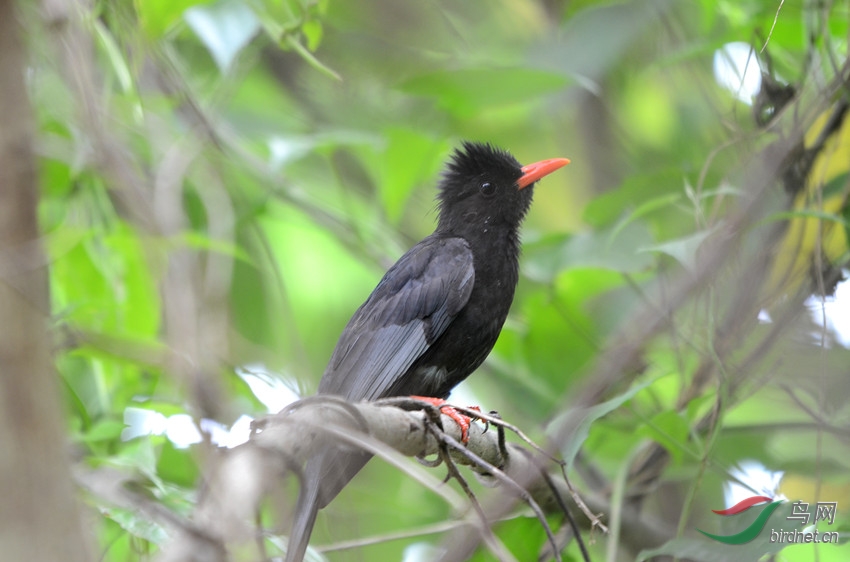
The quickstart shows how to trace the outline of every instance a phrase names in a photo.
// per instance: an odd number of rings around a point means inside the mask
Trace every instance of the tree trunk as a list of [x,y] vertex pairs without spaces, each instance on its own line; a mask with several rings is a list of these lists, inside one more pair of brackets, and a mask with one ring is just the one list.
[[0,552],[5,561],[90,561],[70,473],[70,466],[63,428],[64,422],[56,377],[52,364],[47,329],[49,302],[46,262],[39,238],[36,208],[38,199],[33,144],[33,125],[25,81],[25,54],[14,1],[0,0],[0,174],[0,498]]

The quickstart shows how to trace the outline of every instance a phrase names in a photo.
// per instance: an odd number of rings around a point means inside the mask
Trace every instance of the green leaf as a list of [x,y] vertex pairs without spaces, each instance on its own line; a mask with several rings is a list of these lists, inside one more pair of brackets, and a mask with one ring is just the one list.
[[[558,399],[551,391],[560,391],[568,387],[603,345],[610,315],[596,305],[610,302],[612,290],[626,282],[621,274],[600,268],[572,268],[557,275],[550,286],[540,288],[535,293],[524,299],[522,306],[522,318],[527,326],[522,342],[522,354],[525,364],[533,375],[525,376],[518,374],[523,380],[534,379],[534,385],[541,384],[547,389],[545,399],[550,406]],[[530,381],[523,386],[531,386]]]
[[439,169],[444,155],[448,149],[447,141],[440,141],[409,128],[393,127],[386,131],[387,148],[382,159],[382,180],[379,184],[382,202],[391,221],[396,222],[400,219],[414,189],[434,177]]
[[651,420],[637,428],[637,435],[648,437],[663,446],[677,462],[682,462],[684,450],[687,446],[689,430],[689,426],[686,420],[675,411],[670,410],[657,413]]
[[436,98],[441,107],[460,116],[468,116],[488,107],[527,101],[536,97],[561,90],[567,85],[568,80],[561,74],[532,69],[516,68],[470,68],[458,70],[444,70],[420,75],[401,84],[400,89],[407,93]]
[[210,0],[136,0],[134,4],[143,30],[150,40],[159,40],[179,21],[186,10],[194,6],[208,4]]
[[283,40],[283,44],[297,52],[307,63],[320,72],[336,80],[342,81],[342,76],[334,70],[320,61],[306,48],[300,42],[295,36],[290,35],[286,35]]
[[168,482],[188,488],[194,485],[198,479],[199,473],[198,467],[195,461],[194,454],[190,449],[177,449],[170,441],[166,441],[160,450],[157,465],[157,472],[164,482]]
[[681,196],[682,170],[678,167],[634,174],[626,178],[618,188],[598,196],[591,201],[584,210],[583,219],[592,226],[601,227],[622,221],[624,216],[628,217],[635,211],[631,209],[641,209],[639,216],[644,216],[666,208]]
[[307,47],[311,52],[315,52],[321,42],[323,35],[323,27],[321,21],[312,18],[311,20],[305,21],[301,27],[301,31],[306,39]]
[[[570,468],[578,452],[588,436],[591,425],[597,420],[615,410],[632,398],[641,390],[650,385],[653,381],[645,381],[634,385],[626,392],[616,397],[592,407],[579,411],[572,410],[563,413],[553,419],[546,430],[548,434],[561,433],[562,427],[568,424],[575,425],[572,434],[564,440],[567,444],[562,452],[562,456]],[[578,424],[573,423],[578,418]]]
[[106,511],[105,515],[117,523],[132,536],[144,539],[155,544],[163,544],[169,537],[169,533],[151,518],[145,516],[144,512],[137,510],[130,511],[117,508],[113,508]]
[[612,237],[616,237],[620,232],[624,228],[629,224],[642,217],[652,212],[674,204],[682,199],[681,193],[671,193],[653,198],[641,204],[620,221],[618,223],[612,231]]
[[258,18],[267,35],[275,42],[280,42],[284,35],[296,31],[304,21],[307,6],[299,0],[246,0]]
[[132,74],[122,53],[115,39],[108,29],[100,21],[96,21],[94,25],[96,36],[100,43],[101,47],[106,54],[116,77],[123,91],[135,93],[135,85]]
[[136,232],[125,225],[120,225],[115,232],[104,240],[106,252],[98,255],[97,260],[110,281],[116,304],[114,311],[115,322],[121,332],[141,336],[153,336],[157,333],[161,319],[159,294],[142,241]]
[[640,221],[600,231],[583,233],[573,236],[562,236],[526,246],[523,270],[528,277],[541,282],[550,282],[561,271],[566,268],[600,268],[625,273],[634,273],[646,270],[655,262],[652,258],[639,250],[652,242],[653,237],[646,225]]
[[745,545],[728,545],[706,539],[700,539],[683,537],[670,540],[659,548],[641,551],[635,562],[671,557],[698,562],[739,562],[743,560],[759,560],[761,556],[770,552],[779,552],[785,546],[778,543],[771,545],[766,542],[770,533],[764,533],[766,537],[755,540]]
[[716,400],[716,396],[712,393],[709,393],[695,398],[689,401],[686,408],[686,418],[692,423],[697,421],[711,409]]
[[117,440],[120,436],[125,426],[123,422],[108,418],[104,418],[94,423],[90,429],[82,435],[82,441],[89,443]]
[[850,223],[842,216],[815,209],[800,209],[796,210],[773,213],[758,223],[758,225],[779,221],[800,218],[812,218],[835,223],[845,228],[850,228]]
[[696,266],[698,258],[698,252],[701,245],[717,228],[708,228],[708,229],[683,237],[663,243],[641,248],[640,252],[658,252],[667,254],[679,261],[685,268],[692,272],[696,271]]
[[252,257],[243,249],[235,243],[227,241],[213,239],[203,233],[192,231],[187,231],[178,235],[177,239],[188,247],[217,253],[237,259],[241,260],[247,263],[252,263]]

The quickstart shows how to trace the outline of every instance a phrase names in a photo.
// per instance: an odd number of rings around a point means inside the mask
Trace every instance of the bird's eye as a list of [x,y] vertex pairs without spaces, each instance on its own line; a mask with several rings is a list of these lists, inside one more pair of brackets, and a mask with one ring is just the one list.
[[479,188],[481,194],[485,196],[491,196],[495,193],[496,189],[496,185],[492,183],[488,182],[483,182]]

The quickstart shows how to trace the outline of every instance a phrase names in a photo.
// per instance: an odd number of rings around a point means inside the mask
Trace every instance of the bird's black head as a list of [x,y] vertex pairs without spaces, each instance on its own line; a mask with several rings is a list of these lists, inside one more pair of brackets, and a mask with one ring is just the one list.
[[438,196],[440,212],[438,230],[459,233],[463,231],[483,229],[500,226],[518,228],[530,207],[534,183],[543,176],[568,163],[566,159],[547,160],[524,167],[508,152],[485,143],[463,142],[461,148],[456,149],[444,173]]

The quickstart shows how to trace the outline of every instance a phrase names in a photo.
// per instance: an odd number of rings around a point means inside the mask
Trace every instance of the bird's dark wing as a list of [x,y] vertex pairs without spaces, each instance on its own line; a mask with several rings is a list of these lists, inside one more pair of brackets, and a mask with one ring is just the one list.
[[473,255],[466,241],[460,238],[432,237],[427,238],[408,251],[387,273],[368,299],[356,312],[342,333],[319,387],[320,393],[341,395],[351,400],[372,400],[384,397],[388,390],[433,343],[445,330],[452,320],[467,303],[474,283]]

